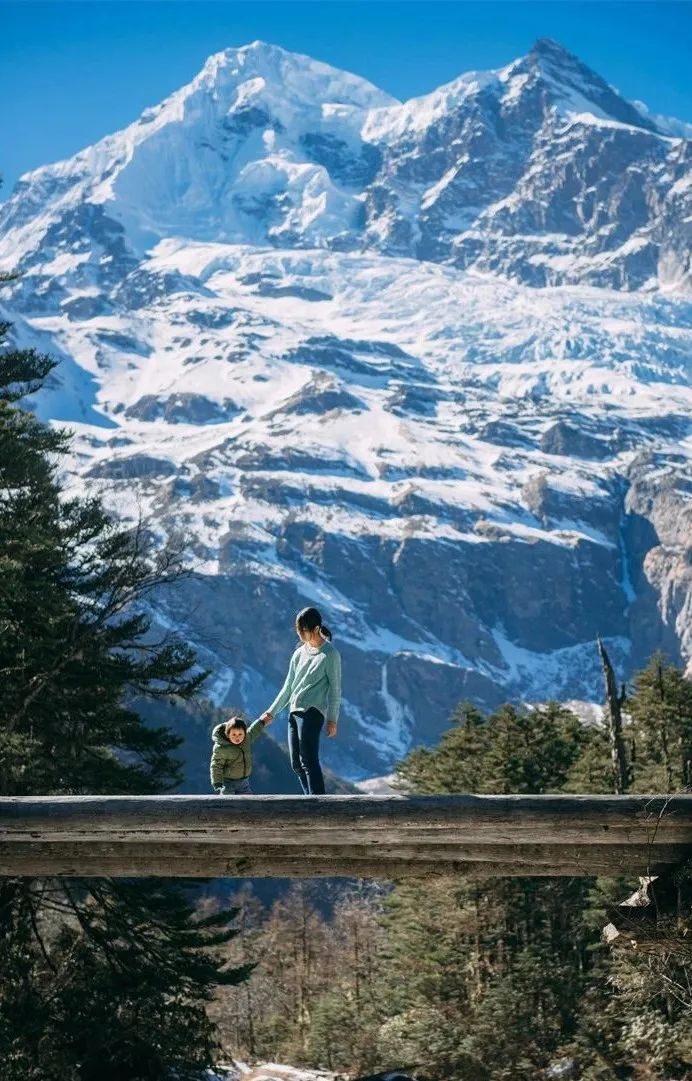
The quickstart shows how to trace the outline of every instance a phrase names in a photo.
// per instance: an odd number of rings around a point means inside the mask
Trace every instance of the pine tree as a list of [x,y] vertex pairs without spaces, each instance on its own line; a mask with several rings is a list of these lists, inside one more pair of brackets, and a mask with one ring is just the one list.
[[613,791],[617,794],[624,794],[629,788],[631,780],[631,765],[628,758],[623,731],[623,706],[626,700],[626,687],[624,683],[618,687],[614,670],[605,646],[599,637],[597,641],[597,647],[601,661],[604,676],[605,694],[605,714],[611,750],[612,775]]
[[[208,1011],[217,1028],[222,1047],[229,1057],[239,1057],[246,1061],[255,1061],[260,1057],[261,1049],[259,1032],[261,1016],[271,1008],[272,990],[258,965],[264,953],[263,928],[266,915],[265,908],[255,894],[250,883],[245,883],[232,899],[232,906],[238,910],[239,935],[225,945],[223,952],[227,965],[245,968],[250,978],[237,985],[229,985],[218,989]],[[208,898],[201,907],[210,907],[215,910],[217,903],[216,898]]]
[[662,654],[656,654],[634,680],[634,691],[629,700],[636,754],[634,766],[637,791],[655,791],[667,793],[692,787],[692,683],[678,667],[667,662]]
[[365,1073],[378,1067],[377,1034],[390,1002],[379,999],[376,977],[383,940],[381,917],[383,890],[370,884],[361,884],[345,889],[341,887],[324,940],[327,949],[320,965],[329,973],[329,983],[320,992],[312,1008],[308,1044],[309,1058],[312,1063],[337,1071]]
[[[387,943],[380,978],[390,990],[392,1013],[384,1031],[390,1055],[397,1050],[438,1079],[466,1076],[499,1079],[532,1079],[575,1026],[577,1009],[589,968],[589,950],[598,934],[583,925],[582,912],[590,885],[589,880],[491,879],[468,882],[461,875],[454,879],[397,885],[387,905]],[[584,746],[584,730],[575,715],[556,703],[530,710],[504,705],[485,718],[475,707],[462,704],[437,749],[414,751],[396,771],[406,791],[435,792],[535,793],[561,791]]]
[[264,1047],[273,1048],[275,1054],[283,1056],[283,1061],[307,1063],[308,1059],[308,1035],[312,1019],[312,1011],[319,994],[327,987],[331,977],[331,970],[322,964],[328,950],[327,927],[316,905],[314,885],[299,880],[293,883],[287,893],[274,903],[265,930],[262,968],[267,979],[280,987],[281,993],[275,997],[274,1010],[265,1012],[260,1031],[260,1039]]
[[[382,888],[366,884],[325,887],[325,883],[298,882],[266,912],[248,887],[233,899],[241,908],[242,941],[231,942],[225,952],[230,964],[247,963],[256,965],[247,983],[220,991],[212,1008],[229,1055],[253,1061],[269,1058],[302,1066],[355,1073],[377,1067],[377,1034],[382,1020],[386,1018],[389,999],[378,1000],[377,972],[383,938],[380,922]],[[323,908],[335,895],[330,916]]]
[[577,717],[558,703],[551,702],[532,709],[503,705],[487,718],[474,706],[464,703],[453,714],[451,727],[434,750],[416,749],[397,767],[398,783],[405,788],[428,794],[460,792],[499,793],[525,792],[540,793],[560,790],[577,759],[585,739],[583,729]]
[[[191,697],[205,678],[189,648],[174,637],[154,639],[145,607],[148,595],[183,573],[176,555],[148,551],[145,531],[115,525],[96,499],[67,498],[58,481],[58,462],[69,444],[65,433],[48,428],[20,403],[36,392],[53,369],[52,360],[34,351],[7,348],[7,323],[0,330],[0,459],[0,794],[153,793],[168,790],[179,778],[179,764],[172,755],[179,741],[164,728],[148,729],[128,703],[137,695]],[[203,1007],[214,986],[244,978],[245,969],[227,971],[214,949],[233,936],[231,911],[198,922],[184,891],[174,883],[127,883],[105,880],[2,879],[0,883],[0,1055],[14,1081],[91,1081],[164,1079],[174,1067],[179,1078],[195,1077],[213,1058],[213,1034]]]

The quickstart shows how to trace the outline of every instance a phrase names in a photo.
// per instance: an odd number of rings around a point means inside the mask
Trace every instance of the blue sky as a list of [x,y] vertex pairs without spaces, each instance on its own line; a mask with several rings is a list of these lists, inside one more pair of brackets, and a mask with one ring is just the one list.
[[424,93],[470,69],[498,67],[525,53],[537,37],[551,36],[573,51],[628,97],[646,101],[653,110],[692,122],[692,4],[686,0],[592,0],[583,3],[570,0],[465,0],[253,0],[249,2],[190,0],[84,0],[0,2],[0,118],[3,133],[0,167],[7,195],[19,173],[67,156],[135,119],[146,106],[154,104],[194,76],[210,53],[262,39],[358,73],[401,99]]

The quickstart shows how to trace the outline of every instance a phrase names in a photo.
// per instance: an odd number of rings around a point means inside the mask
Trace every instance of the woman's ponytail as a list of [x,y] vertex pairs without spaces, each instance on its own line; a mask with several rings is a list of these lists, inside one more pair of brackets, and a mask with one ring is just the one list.
[[332,633],[330,629],[322,623],[322,618],[320,613],[315,607],[309,607],[300,611],[296,618],[296,630],[299,632],[313,632],[317,630],[326,641],[331,641],[332,637]]

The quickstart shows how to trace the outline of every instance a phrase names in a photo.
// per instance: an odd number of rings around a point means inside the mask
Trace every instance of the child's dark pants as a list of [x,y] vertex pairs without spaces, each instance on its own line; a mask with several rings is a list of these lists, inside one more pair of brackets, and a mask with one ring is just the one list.
[[324,717],[320,711],[312,707],[306,710],[295,711],[289,714],[288,745],[291,765],[299,780],[304,794],[309,795],[325,794],[324,780],[319,760],[319,740],[324,721]]
[[250,785],[249,778],[245,778],[238,780],[225,780],[224,785],[221,791],[223,795],[253,795]]

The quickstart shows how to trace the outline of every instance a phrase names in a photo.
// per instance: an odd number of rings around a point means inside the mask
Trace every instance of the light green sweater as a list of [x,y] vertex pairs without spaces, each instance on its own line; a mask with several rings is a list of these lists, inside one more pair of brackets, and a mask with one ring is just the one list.
[[283,686],[268,711],[274,716],[288,704],[290,711],[316,708],[324,715],[326,720],[338,720],[341,695],[341,660],[339,652],[330,642],[326,642],[317,650],[303,643],[292,655],[287,676]]

